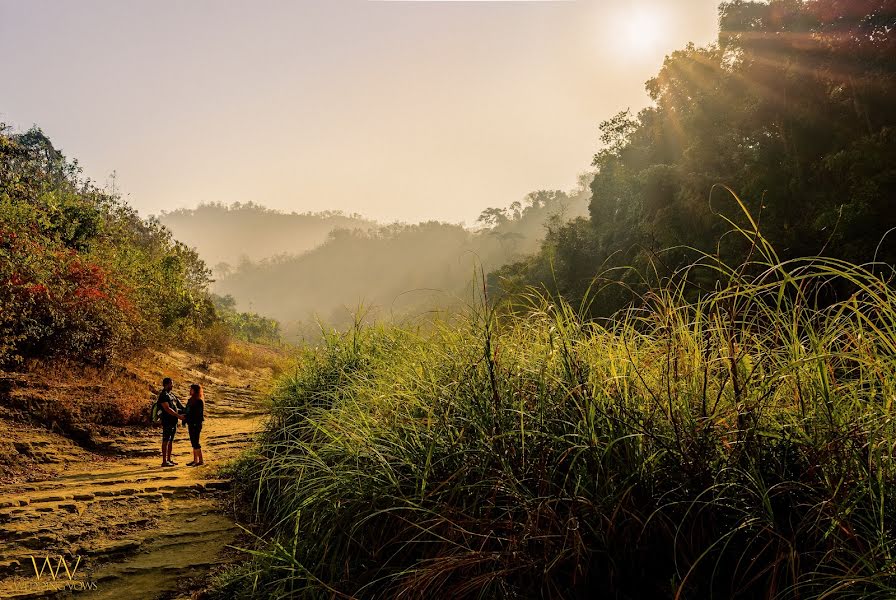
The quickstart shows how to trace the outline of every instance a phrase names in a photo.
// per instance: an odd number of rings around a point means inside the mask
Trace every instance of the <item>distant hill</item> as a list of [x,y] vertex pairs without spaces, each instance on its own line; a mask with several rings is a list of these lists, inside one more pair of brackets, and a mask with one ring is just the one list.
[[244,257],[254,261],[285,254],[300,254],[320,245],[326,240],[329,233],[337,229],[358,229],[367,230],[376,224],[357,215],[346,215],[340,212],[330,211],[318,213],[286,213],[277,211],[249,202],[227,206],[219,203],[204,204],[194,209],[182,209],[170,212],[163,212],[157,219],[171,231],[175,238],[196,249],[205,262],[212,266],[217,276],[226,275],[230,267],[236,264]]
[[[352,322],[352,312],[360,305],[372,310],[375,317],[411,317],[435,309],[445,309],[473,298],[474,269],[483,269],[487,272],[537,251],[550,225],[557,227],[571,219],[587,214],[588,188],[591,178],[590,174],[583,176],[576,189],[568,193],[556,190],[534,192],[505,208],[487,208],[479,218],[480,229],[472,230],[456,224],[433,222],[374,226],[369,222],[356,219],[354,226],[334,229],[319,246],[301,254],[270,256],[262,260],[242,260],[230,271],[220,274],[214,288],[217,293],[232,296],[238,307],[276,318],[284,324],[286,338],[314,337],[316,329],[314,320],[319,317],[329,325],[340,327]],[[237,226],[217,242],[225,247],[245,248],[249,241],[269,237],[260,224],[258,230],[246,231]],[[269,226],[284,232],[291,217],[253,207],[248,213],[264,215]],[[196,239],[200,254],[209,260],[202,239]],[[203,214],[208,214],[207,209],[197,213],[196,224]],[[178,233],[181,239],[191,240],[189,236]],[[263,254],[255,247],[253,255]]]

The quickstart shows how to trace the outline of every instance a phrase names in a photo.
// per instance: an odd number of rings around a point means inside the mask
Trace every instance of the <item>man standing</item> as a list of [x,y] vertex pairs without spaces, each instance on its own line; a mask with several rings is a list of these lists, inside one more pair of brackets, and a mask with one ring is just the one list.
[[167,467],[177,465],[171,458],[173,442],[176,431],[178,420],[183,420],[185,417],[177,411],[183,411],[183,406],[179,399],[172,393],[173,385],[173,380],[169,377],[165,377],[162,382],[163,386],[163,390],[159,395],[157,402],[158,402],[161,414],[162,434],[162,466]]

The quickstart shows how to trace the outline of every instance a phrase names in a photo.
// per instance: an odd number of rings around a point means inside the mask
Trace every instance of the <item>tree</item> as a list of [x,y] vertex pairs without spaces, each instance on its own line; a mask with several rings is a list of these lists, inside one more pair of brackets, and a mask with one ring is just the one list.
[[[600,125],[603,149],[594,156],[595,177],[591,184],[590,229],[576,222],[546,241],[541,257],[503,274],[509,278],[566,290],[588,289],[584,283],[609,267],[635,266],[623,280],[635,290],[650,283],[641,276],[667,276],[698,256],[687,248],[716,253],[732,264],[742,259],[746,248],[724,233],[730,226],[720,215],[746,226],[747,222],[731,195],[716,186],[725,184],[737,193],[783,259],[825,253],[861,263],[876,258],[891,263],[896,259],[896,240],[876,246],[896,223],[893,207],[896,171],[896,3],[891,0],[773,0],[767,3],[738,0],[721,4],[719,43],[701,49],[691,44],[667,56],[659,73],[645,85],[654,104],[635,116],[624,110]],[[625,299],[596,303],[598,312],[611,312]],[[544,280],[546,263],[564,266],[549,272],[552,278],[577,278],[565,281]]]

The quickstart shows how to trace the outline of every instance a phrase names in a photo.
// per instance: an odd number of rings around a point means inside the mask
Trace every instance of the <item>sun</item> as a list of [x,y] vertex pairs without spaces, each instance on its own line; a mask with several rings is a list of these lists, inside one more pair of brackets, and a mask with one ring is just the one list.
[[662,11],[654,6],[638,6],[619,14],[617,18],[616,34],[618,38],[617,45],[620,50],[646,55],[658,50],[664,36],[664,16]]

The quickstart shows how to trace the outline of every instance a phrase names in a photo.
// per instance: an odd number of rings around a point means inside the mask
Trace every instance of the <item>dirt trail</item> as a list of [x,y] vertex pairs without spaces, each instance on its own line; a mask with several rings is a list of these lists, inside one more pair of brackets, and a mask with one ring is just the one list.
[[[226,545],[233,543],[239,529],[227,515],[222,498],[230,483],[215,477],[215,468],[245,449],[261,421],[259,375],[247,387],[245,375],[223,370],[216,375],[193,372],[191,380],[176,381],[175,392],[183,392],[188,381],[199,381],[206,388],[207,420],[202,431],[206,466],[192,468],[185,465],[193,458],[185,429],[179,429],[174,446],[175,467],[160,468],[160,431],[156,428],[117,434],[101,440],[103,455],[66,451],[36,430],[20,430],[17,447],[38,456],[45,452],[49,462],[59,461],[59,453],[66,455],[64,471],[41,482],[0,485],[0,598],[169,598],[188,597],[190,579],[200,579],[226,559]],[[39,581],[36,577],[32,556],[40,569],[48,555],[51,559]],[[71,581],[64,567],[71,571],[78,564]],[[54,581],[50,570],[58,570]]]

